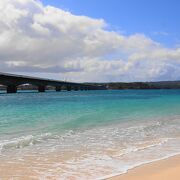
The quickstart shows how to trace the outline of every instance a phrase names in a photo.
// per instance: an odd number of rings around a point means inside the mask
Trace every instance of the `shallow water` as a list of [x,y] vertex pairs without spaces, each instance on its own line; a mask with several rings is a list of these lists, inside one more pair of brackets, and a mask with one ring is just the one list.
[[175,155],[180,153],[180,90],[122,90],[120,91],[98,91],[58,92],[36,93],[31,92],[27,93],[7,94],[0,93],[0,179],[13,177],[19,179],[23,178],[36,179],[99,179],[110,176],[114,174],[120,174],[125,172],[129,169],[142,164]]

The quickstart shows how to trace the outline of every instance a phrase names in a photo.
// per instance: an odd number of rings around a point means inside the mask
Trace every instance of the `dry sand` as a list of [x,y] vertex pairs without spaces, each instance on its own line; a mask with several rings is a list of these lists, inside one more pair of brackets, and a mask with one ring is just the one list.
[[153,163],[151,163],[129,170],[129,172],[123,175],[113,177],[108,180],[180,180],[180,156],[176,156],[165,160],[158,161]]

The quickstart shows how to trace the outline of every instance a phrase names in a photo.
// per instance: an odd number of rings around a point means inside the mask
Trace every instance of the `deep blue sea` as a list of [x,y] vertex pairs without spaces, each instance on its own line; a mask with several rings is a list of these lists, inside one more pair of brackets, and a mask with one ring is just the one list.
[[16,94],[12,94],[0,93],[0,179],[11,177],[22,179],[31,176],[32,179],[46,179],[50,178],[59,179],[100,179],[127,172],[127,170],[142,164],[166,158],[180,153],[180,90],[122,90],[112,91],[88,91],[54,92],[52,91],[44,93],[28,92],[20,92]]

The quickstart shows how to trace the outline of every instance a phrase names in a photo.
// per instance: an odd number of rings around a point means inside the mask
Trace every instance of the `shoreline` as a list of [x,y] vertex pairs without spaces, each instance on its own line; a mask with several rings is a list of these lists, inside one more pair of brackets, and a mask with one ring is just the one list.
[[111,176],[113,177],[105,178],[108,180],[142,180],[146,179],[147,180],[168,180],[170,179],[175,180],[179,180],[180,178],[180,155],[174,155],[176,156],[171,156],[171,157],[160,160],[159,160],[145,164],[135,167],[127,171],[127,173]]

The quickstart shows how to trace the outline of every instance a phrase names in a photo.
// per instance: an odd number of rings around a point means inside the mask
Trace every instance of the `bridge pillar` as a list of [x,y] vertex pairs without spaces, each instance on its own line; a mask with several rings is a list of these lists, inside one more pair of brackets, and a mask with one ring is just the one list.
[[8,85],[7,88],[7,93],[16,93],[17,91],[17,86],[15,85]]
[[78,91],[79,89],[79,87],[77,86],[73,88],[75,89],[73,90]]
[[67,86],[67,91],[71,91],[72,90],[71,86]]
[[45,92],[45,86],[38,86],[38,92]]
[[61,86],[56,86],[56,91],[59,92],[61,91]]

